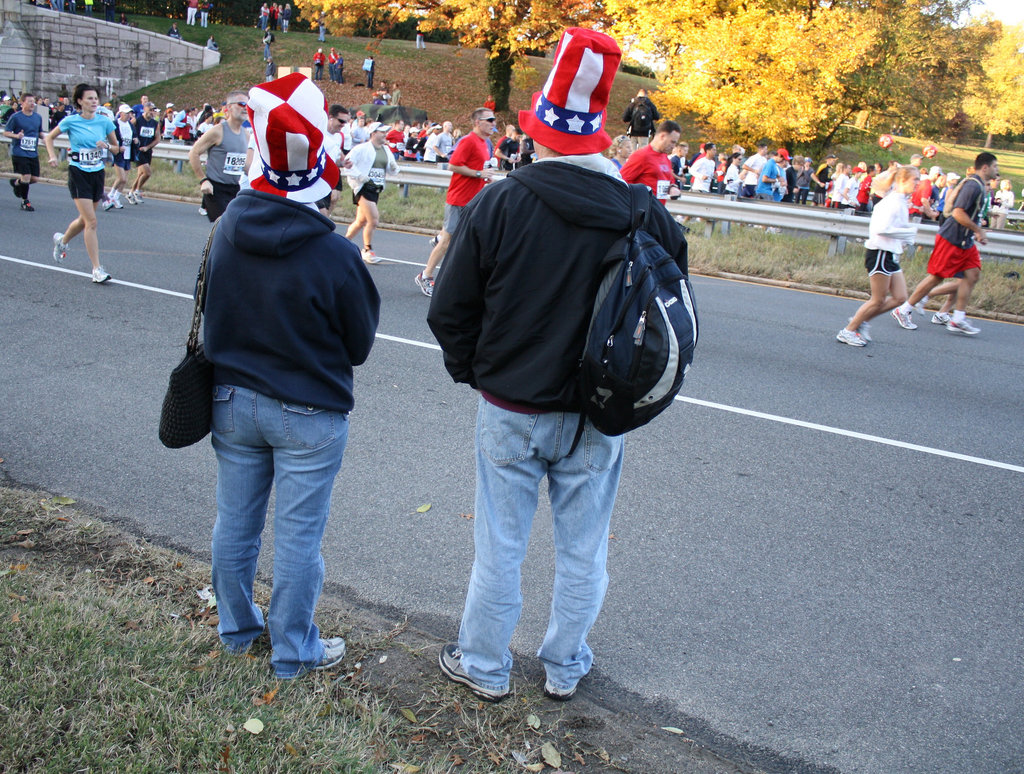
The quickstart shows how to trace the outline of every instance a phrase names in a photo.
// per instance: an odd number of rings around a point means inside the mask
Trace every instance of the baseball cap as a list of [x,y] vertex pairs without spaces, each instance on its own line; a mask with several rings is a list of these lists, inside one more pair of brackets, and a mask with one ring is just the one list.
[[128,105],[123,103],[119,106],[118,111],[119,113],[128,112],[132,112],[132,108]]
[[166,109],[174,107],[174,103],[170,102],[165,105],[165,109]]
[[788,161],[791,159],[789,152],[784,148],[779,148],[777,154]]
[[391,125],[384,124],[380,122],[373,122],[367,127],[367,131],[371,134],[375,132],[387,132],[393,129]]

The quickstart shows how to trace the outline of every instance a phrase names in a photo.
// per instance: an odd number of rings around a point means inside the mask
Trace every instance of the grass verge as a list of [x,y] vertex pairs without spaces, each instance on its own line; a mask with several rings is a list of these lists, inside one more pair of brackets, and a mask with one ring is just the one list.
[[[294,681],[276,681],[269,669],[269,643],[260,639],[246,657],[229,657],[219,646],[216,611],[196,593],[207,586],[210,567],[128,535],[78,509],[71,499],[0,486],[0,716],[0,770],[35,772],[101,771],[338,772],[520,772],[586,765],[588,771],[622,770],[603,748],[578,739],[572,709],[544,699],[537,688],[519,689],[501,705],[485,705],[439,677],[436,667],[437,644],[400,626],[366,627],[324,603],[317,618],[326,632],[346,635],[350,650],[338,672],[315,673]],[[257,601],[266,606],[268,589],[260,586]]]

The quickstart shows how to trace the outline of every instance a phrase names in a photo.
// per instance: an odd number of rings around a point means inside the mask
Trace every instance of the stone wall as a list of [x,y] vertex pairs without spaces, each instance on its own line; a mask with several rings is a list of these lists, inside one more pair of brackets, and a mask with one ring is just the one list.
[[64,86],[69,94],[77,83],[87,82],[97,86],[104,101],[112,94],[124,94],[156,82],[214,66],[220,62],[220,54],[197,45],[178,41],[163,35],[104,21],[100,18],[57,12],[17,0],[0,0],[0,88],[14,94],[27,90],[53,97]]

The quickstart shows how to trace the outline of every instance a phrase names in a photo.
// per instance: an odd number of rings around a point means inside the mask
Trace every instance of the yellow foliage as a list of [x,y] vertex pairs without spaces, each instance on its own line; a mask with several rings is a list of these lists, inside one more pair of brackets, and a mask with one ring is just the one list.
[[993,134],[1013,133],[1024,131],[1024,25],[1003,27],[999,36],[988,50],[986,57],[983,61],[984,75],[973,82],[970,96],[964,100],[964,110],[978,126]]

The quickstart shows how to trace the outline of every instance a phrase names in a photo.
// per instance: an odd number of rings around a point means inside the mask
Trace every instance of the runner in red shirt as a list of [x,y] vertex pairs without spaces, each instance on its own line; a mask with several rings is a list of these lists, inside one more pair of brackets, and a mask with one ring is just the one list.
[[634,152],[621,170],[622,179],[629,183],[643,184],[648,187],[659,201],[664,204],[667,198],[678,198],[681,192],[676,184],[668,154],[678,143],[681,133],[680,126],[674,121],[666,120],[661,122],[654,136],[648,145]]
[[495,172],[484,164],[491,158],[491,149],[487,140],[496,130],[494,112],[487,108],[477,108],[472,114],[473,130],[459,141],[449,159],[448,168],[452,175],[446,198],[444,222],[424,270],[416,275],[414,281],[424,295],[431,296],[433,291],[434,274],[445,254],[452,234],[455,230],[462,210],[483,187]]

